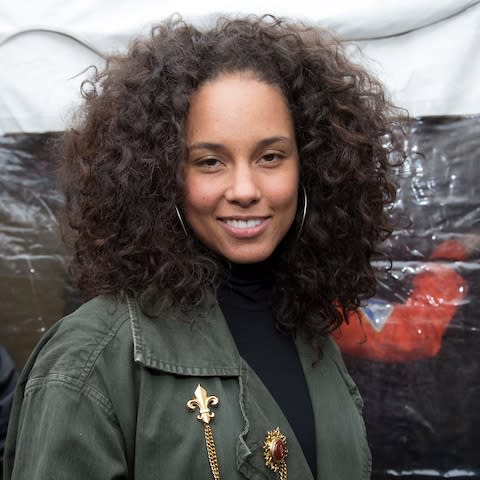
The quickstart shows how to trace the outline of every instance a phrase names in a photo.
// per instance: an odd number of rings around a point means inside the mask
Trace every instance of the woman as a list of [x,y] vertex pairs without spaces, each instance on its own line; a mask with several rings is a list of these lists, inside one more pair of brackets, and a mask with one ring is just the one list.
[[66,134],[61,170],[69,222],[75,234],[74,270],[79,286],[90,301],[55,326],[36,349],[23,374],[12,417],[6,456],[6,478],[174,479],[201,478],[362,479],[370,476],[370,456],[361,413],[361,398],[329,336],[376,288],[370,261],[378,244],[392,230],[384,207],[395,199],[389,156],[395,145],[388,104],[378,83],[346,59],[339,44],[323,32],[271,18],[251,18],[219,21],[214,28],[202,32],[177,20],[155,27],[150,39],[135,42],[127,55],[114,57],[91,84],[78,126]]

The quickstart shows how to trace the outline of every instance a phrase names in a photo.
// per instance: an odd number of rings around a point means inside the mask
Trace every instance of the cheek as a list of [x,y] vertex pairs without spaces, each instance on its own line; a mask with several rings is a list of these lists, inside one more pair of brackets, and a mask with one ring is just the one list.
[[280,180],[273,185],[270,189],[270,197],[273,204],[282,209],[295,212],[297,207],[298,191],[298,183],[295,175],[290,176],[283,182]]
[[187,217],[193,213],[199,214],[204,213],[208,213],[214,206],[214,196],[207,182],[198,180],[194,178],[187,178],[185,184],[185,206]]

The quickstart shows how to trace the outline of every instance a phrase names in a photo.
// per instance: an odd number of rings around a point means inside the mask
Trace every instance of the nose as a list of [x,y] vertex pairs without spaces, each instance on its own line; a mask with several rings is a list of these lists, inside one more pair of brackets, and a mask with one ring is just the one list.
[[234,203],[243,207],[247,207],[258,202],[261,196],[261,192],[252,167],[249,163],[235,166],[231,174],[230,183],[226,191],[225,196],[229,202]]

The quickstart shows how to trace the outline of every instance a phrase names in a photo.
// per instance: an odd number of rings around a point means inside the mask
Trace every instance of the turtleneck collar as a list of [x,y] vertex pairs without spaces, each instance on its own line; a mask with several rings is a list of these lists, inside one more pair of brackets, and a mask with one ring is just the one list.
[[273,278],[273,263],[270,258],[262,262],[251,264],[237,264],[229,262],[222,270],[221,275],[221,281],[217,293],[217,297],[221,305],[227,303],[234,307],[244,310],[271,310],[272,306]]

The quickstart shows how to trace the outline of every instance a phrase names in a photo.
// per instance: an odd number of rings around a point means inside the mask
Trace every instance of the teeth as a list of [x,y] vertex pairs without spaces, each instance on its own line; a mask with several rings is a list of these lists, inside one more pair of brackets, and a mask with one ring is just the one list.
[[226,223],[231,226],[235,228],[252,228],[257,226],[261,224],[263,220],[259,219],[240,220],[232,219],[228,219],[230,220],[225,220]]

